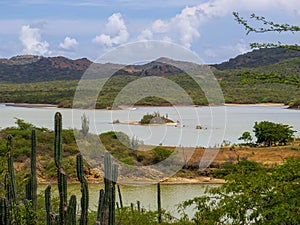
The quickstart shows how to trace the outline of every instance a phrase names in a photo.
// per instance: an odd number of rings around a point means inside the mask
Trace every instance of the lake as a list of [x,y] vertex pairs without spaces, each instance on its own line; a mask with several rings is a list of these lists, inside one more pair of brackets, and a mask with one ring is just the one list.
[[[32,108],[8,107],[4,105],[0,105],[0,113],[1,117],[0,126],[2,128],[15,125],[15,117],[25,120],[37,126],[53,129],[54,124],[53,120],[55,112],[60,111],[63,116],[63,127],[81,129],[81,117],[84,113],[90,118],[90,131],[93,133],[99,133],[112,130],[126,132],[130,137],[135,136],[146,144],[158,145],[159,144],[177,146],[216,146],[222,144],[224,139],[233,143],[237,143],[239,138],[244,131],[252,131],[254,122],[266,120],[291,125],[297,131],[296,136],[300,137],[300,111],[286,109],[284,106],[265,106],[257,105],[201,107],[184,106],[178,107],[138,107],[133,109],[117,110],[80,110],[49,108]],[[175,185],[162,185],[162,206],[174,216],[178,216],[176,206],[183,201],[203,194],[206,187],[210,187],[211,184],[177,184]],[[127,186],[121,185],[124,204],[128,206],[133,203],[139,200],[144,208],[149,209],[156,209],[156,185],[132,186]],[[144,114],[158,112],[162,115],[166,115],[171,119],[180,122],[180,126],[148,126],[117,124],[112,124],[112,121],[117,119],[122,122],[135,121],[139,121]],[[99,189],[104,186],[100,184],[89,184],[90,198],[90,205],[91,209],[95,209],[97,204],[99,193]],[[80,186],[77,184],[68,186],[68,192],[80,196]],[[39,190],[44,190],[46,185],[39,185]],[[198,124],[204,128],[200,130],[195,129]],[[188,215],[192,215],[192,210],[190,210]],[[52,186],[55,190],[56,185]]]
[[[0,126],[2,128],[15,125],[15,117],[25,120],[37,126],[53,129],[54,124],[53,119],[56,111],[60,111],[63,116],[63,127],[81,129],[81,117],[84,113],[90,118],[90,132],[95,133],[100,133],[113,130],[116,131],[123,131],[131,137],[135,136],[138,140],[142,141],[146,144],[156,145],[183,146],[196,146],[211,147],[220,145],[225,140],[231,143],[239,143],[238,139],[244,131],[252,132],[255,121],[261,121],[266,120],[279,123],[289,124],[297,131],[296,136],[300,136],[300,110],[289,110],[284,106],[266,106],[256,105],[201,107],[186,106],[176,107],[138,107],[133,109],[117,110],[80,110],[49,108],[33,108],[11,107],[0,105],[0,113],[1,117]],[[111,123],[117,119],[121,122],[139,121],[144,114],[158,112],[162,115],[166,115],[174,121],[179,121],[180,125],[176,127],[163,125],[159,126],[148,126],[117,124]],[[196,129],[196,125],[201,125],[203,129]]]
[[[217,184],[161,184],[161,196],[162,208],[169,212],[177,218],[181,216],[179,214],[177,211],[177,206],[184,201],[204,194],[206,188],[219,186]],[[122,195],[123,205],[128,207],[132,202],[137,208],[137,201],[140,201],[141,206],[147,210],[157,210],[157,185],[139,185],[131,186],[121,185],[120,187]],[[89,208],[95,211],[97,210],[99,194],[99,190],[105,186],[102,184],[89,184]],[[68,187],[68,198],[73,194],[77,195],[77,200],[78,204],[80,203],[81,193],[79,184],[69,184]],[[57,185],[52,185],[52,196],[58,196]],[[46,185],[38,185],[38,192],[46,190]],[[187,210],[188,215],[192,215],[193,211],[191,208]],[[116,201],[119,202],[118,194],[116,191]]]

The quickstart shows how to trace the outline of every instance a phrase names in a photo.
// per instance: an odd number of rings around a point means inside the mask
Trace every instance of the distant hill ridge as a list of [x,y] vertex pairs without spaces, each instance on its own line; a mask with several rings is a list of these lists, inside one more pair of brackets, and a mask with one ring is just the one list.
[[[9,59],[0,58],[0,81],[3,83],[26,83],[46,81],[69,80],[79,80],[87,69],[93,62],[85,58],[77,59],[73,60],[62,56],[52,57],[47,57],[31,55],[21,55],[19,56],[15,56]],[[245,68],[251,68],[265,66],[277,63],[292,58],[300,58],[300,51],[278,48],[274,48],[270,49],[259,49],[236,57],[220,64],[210,65],[219,70],[229,70]],[[143,65],[132,65],[124,66],[110,63],[104,64],[94,64],[96,73],[98,68],[101,67],[103,71],[107,71],[107,77],[111,71],[121,68],[117,73],[118,75],[139,76],[171,76],[184,72],[167,62],[177,62],[170,59],[162,58],[155,61],[147,63]]]
[[252,50],[254,51],[243,54],[231,59],[229,59],[229,61],[218,64],[211,65],[220,70],[234,69],[251,68],[256,67],[265,66],[277,63],[287,59],[293,58],[300,57],[300,51],[293,50],[282,48],[263,48],[265,49]]

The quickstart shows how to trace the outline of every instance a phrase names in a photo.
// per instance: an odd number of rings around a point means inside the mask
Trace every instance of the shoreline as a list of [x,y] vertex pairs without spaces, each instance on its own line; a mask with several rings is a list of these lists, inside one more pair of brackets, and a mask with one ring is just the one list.
[[14,107],[31,108],[58,108],[58,106],[54,104],[47,104],[25,103],[0,103],[1,104],[5,105],[7,107]]
[[[173,106],[180,107],[190,106],[197,107],[209,107],[214,106],[212,107],[221,106],[257,106],[272,107],[276,106],[280,107],[287,106],[283,103],[256,103],[252,104],[242,103],[226,103],[223,105],[176,105]],[[59,108],[58,105],[52,104],[32,103],[0,103],[0,105],[4,105],[8,107],[12,107],[29,108]],[[119,109],[122,110],[133,110],[137,108],[140,107],[172,107],[172,105],[168,106],[162,105],[148,106],[150,105],[139,105],[134,108],[127,107]],[[66,108],[62,107],[61,109],[73,109],[72,107],[70,108]],[[95,109],[98,110],[111,110],[109,109]],[[82,108],[77,108],[80,109]]]
[[[162,185],[176,185],[195,184],[206,184],[210,185],[219,184],[223,184],[227,182],[223,179],[219,179],[210,177],[203,176],[199,176],[199,177],[188,178],[180,177],[171,177],[164,180],[160,182]],[[153,180],[143,179],[136,180],[132,179],[124,179],[120,178],[119,180],[118,178],[118,183],[126,185],[148,185],[155,184],[158,182]],[[38,185],[57,184],[57,180],[41,181],[42,180],[38,181]],[[99,180],[95,181],[87,179],[88,184],[103,184],[103,180]],[[70,180],[72,181],[68,181],[68,184],[80,184],[80,182],[78,181]]]
[[225,103],[224,106],[263,106],[267,107],[278,106],[287,106],[283,103],[259,103],[249,104],[245,104],[241,103],[243,104],[231,103]]

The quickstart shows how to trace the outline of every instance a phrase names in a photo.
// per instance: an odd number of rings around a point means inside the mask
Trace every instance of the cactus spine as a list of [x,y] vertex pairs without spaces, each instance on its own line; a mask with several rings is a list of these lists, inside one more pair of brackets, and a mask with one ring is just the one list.
[[55,131],[54,150],[54,154],[55,164],[57,168],[58,182],[58,186],[60,202],[59,207],[59,224],[63,225],[66,224],[67,203],[67,177],[63,168],[61,165],[62,155],[62,117],[61,113],[57,112],[55,115],[55,125],[54,129]]
[[87,182],[84,176],[83,163],[83,159],[81,154],[78,154],[76,158],[77,172],[77,177],[81,184],[81,190],[82,194],[81,201],[81,212],[80,221],[80,225],[87,225],[88,223],[88,207],[89,201],[88,186]]
[[31,201],[33,210],[36,210],[37,208],[37,185],[36,166],[36,134],[35,130],[32,130],[31,133],[31,173],[28,184],[26,186],[26,199]]

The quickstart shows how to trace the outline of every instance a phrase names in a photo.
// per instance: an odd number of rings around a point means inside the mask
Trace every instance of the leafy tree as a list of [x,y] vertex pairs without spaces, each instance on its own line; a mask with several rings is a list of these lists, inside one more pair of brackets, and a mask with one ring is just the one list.
[[250,144],[251,143],[253,139],[250,133],[250,132],[247,131],[243,133],[241,137],[238,138],[238,140],[243,140],[246,144]]
[[[285,32],[292,32],[292,33],[300,31],[300,27],[295,25],[291,25],[284,23],[282,24],[271,21],[262,16],[257,16],[256,14],[252,14],[250,17],[250,21],[255,21],[261,24],[260,28],[250,24],[250,22],[239,15],[238,12],[233,12],[233,15],[238,23],[244,26],[245,30],[247,31],[247,35],[250,33],[257,33],[278,32],[278,33]],[[265,48],[280,47],[292,49],[296,50],[300,50],[300,46],[296,44],[292,45],[289,45],[279,42],[277,43],[252,43],[250,44],[252,48]]]
[[256,143],[259,144],[263,144],[267,146],[275,145],[279,144],[279,145],[283,144],[285,145],[289,142],[293,140],[294,136],[294,133],[297,131],[292,130],[292,126],[287,125],[283,124],[274,123],[269,121],[262,121],[260,122],[255,122],[254,128],[254,132],[257,139]]
[[22,119],[20,119],[15,117],[16,121],[15,123],[18,127],[20,130],[30,130],[36,127],[32,124],[27,122],[26,122]]
[[181,206],[184,210],[189,207],[195,207],[196,212],[192,220],[197,224],[280,224],[285,225],[290,224],[300,224],[300,206],[299,202],[300,188],[299,180],[300,178],[300,158],[290,159],[285,163],[272,169],[266,169],[260,164],[244,161],[232,166],[229,174],[225,177],[227,182],[221,186],[209,189],[207,195],[189,200],[184,202]]

